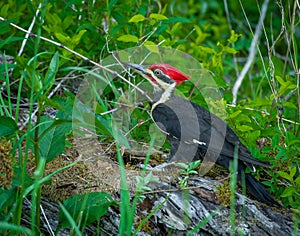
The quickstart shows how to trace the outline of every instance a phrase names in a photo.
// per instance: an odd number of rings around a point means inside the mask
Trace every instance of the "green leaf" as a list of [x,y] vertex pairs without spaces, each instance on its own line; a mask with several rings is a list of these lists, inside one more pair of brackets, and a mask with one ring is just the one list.
[[113,136],[116,141],[122,146],[127,147],[125,148],[130,149],[130,146],[126,137],[121,131],[118,127],[114,126],[113,129]]
[[292,180],[295,175],[297,170],[296,166],[292,167],[290,169],[290,176]]
[[[85,194],[73,196],[65,200],[63,204],[64,207],[70,214],[76,223],[80,222],[80,227],[85,225],[90,224],[98,220],[104,215],[106,214],[108,208],[113,205],[117,207],[117,204],[109,194],[104,192],[94,192]],[[70,223],[63,211],[60,211],[59,216],[59,221],[61,226],[66,227],[71,227]]]
[[260,130],[254,130],[256,131],[250,132],[248,137],[249,141],[250,141],[255,143],[256,139],[257,141],[260,136],[261,132]]
[[32,231],[30,229],[23,226],[19,226],[15,224],[10,223],[2,221],[0,223],[0,232],[2,232],[4,230],[8,230],[8,233],[9,231],[12,236],[13,234],[13,232],[19,232],[21,236],[22,235],[33,235]]
[[36,73],[37,72],[30,67],[31,66],[26,66],[26,69],[23,70],[23,73],[25,80],[26,83],[29,88],[34,90],[35,93],[42,92],[43,85],[42,84],[42,79],[40,75]]
[[203,46],[198,46],[199,50],[208,54],[214,54],[215,52],[215,50],[211,48]]
[[240,122],[244,122],[251,123],[251,120],[248,115],[242,114],[240,114],[237,118],[236,116],[236,121]]
[[157,54],[159,53],[159,49],[158,47],[154,42],[150,41],[146,41],[144,44],[144,45],[149,51],[153,53],[157,53]]
[[[64,206],[63,204],[59,203],[61,211],[60,210],[60,214],[62,211],[62,215],[66,217],[65,223],[66,221],[68,224],[68,226],[72,227],[72,231],[76,232],[76,235],[78,236],[82,236],[82,234],[79,227],[78,226],[75,221],[72,217],[68,211]],[[63,227],[60,223],[57,228],[59,230]]]
[[72,121],[73,129],[74,129],[78,131],[80,129],[77,127],[83,127],[92,131],[107,135],[112,136],[112,132],[111,125],[104,117],[98,114],[95,114],[93,110],[84,104],[79,101],[78,101],[74,104],[72,113],[73,119],[73,123]]
[[56,38],[62,43],[67,46],[69,46],[71,42],[71,38],[68,36],[66,36],[61,33],[55,33]]
[[294,180],[296,181],[294,181],[297,187],[299,188],[300,186],[300,175]]
[[131,22],[135,23],[140,22],[145,20],[145,17],[143,15],[139,14],[138,14],[134,16],[127,22]]
[[11,186],[10,189],[8,189],[0,188],[0,200],[1,198],[0,205],[0,212],[3,212],[3,209],[6,208],[12,204],[14,204],[17,200],[19,192],[19,188],[21,187],[25,189],[26,188],[32,184],[32,179],[26,172],[24,177],[22,170],[19,166],[15,166],[17,167],[14,167],[14,172],[13,181]]
[[287,186],[281,195],[281,197],[287,197],[292,196],[295,192],[296,190],[294,186],[288,186],[288,188]]
[[253,130],[254,129],[250,126],[244,125],[240,125],[242,126],[238,126],[237,129],[240,131],[244,132]]
[[286,148],[278,146],[277,147],[278,151],[279,150],[277,154],[276,153],[276,158],[278,158],[287,156],[287,152]]
[[286,179],[290,181],[291,183],[292,181],[292,177],[287,173],[283,171],[278,171],[278,173],[281,177]]
[[223,48],[224,52],[226,52],[231,54],[235,54],[238,52],[233,48],[228,46],[224,46]]
[[175,23],[179,22],[186,23],[191,23],[191,20],[187,19],[189,18],[181,17],[169,17],[168,21],[171,23]]
[[48,162],[55,158],[55,157],[63,152],[66,144],[66,133],[70,131],[71,129],[71,121],[67,120],[60,119],[56,119],[54,120],[47,117],[41,117],[41,124],[39,128],[39,153],[40,157],[46,158]]
[[45,76],[45,82],[43,87],[48,90],[51,88],[54,83],[56,75],[58,70],[59,64],[59,55],[58,50],[54,55],[50,63],[49,67]]
[[231,30],[231,35],[229,39],[228,40],[229,43],[233,43],[237,41],[240,36],[241,38],[242,34],[236,34],[234,30]]
[[151,19],[155,19],[159,21],[163,20],[167,20],[169,19],[165,16],[161,14],[153,13],[151,13],[150,16]]
[[72,44],[75,46],[79,44],[80,40],[81,39],[83,35],[87,30],[80,30],[78,34],[74,35],[72,38]]
[[119,41],[126,42],[132,42],[137,43],[139,41],[137,37],[133,35],[127,34],[125,35],[123,35],[116,39]]
[[10,117],[0,116],[0,138],[4,136],[8,136],[14,134],[18,129],[17,123]]
[[238,110],[233,113],[229,115],[230,120],[231,119],[234,118],[239,115],[242,111],[240,110]]
[[276,80],[282,85],[285,85],[286,83],[282,78],[281,76],[275,76]]

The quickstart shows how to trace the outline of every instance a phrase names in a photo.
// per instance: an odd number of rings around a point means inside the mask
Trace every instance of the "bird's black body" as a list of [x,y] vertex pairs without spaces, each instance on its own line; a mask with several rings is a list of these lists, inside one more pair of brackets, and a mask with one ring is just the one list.
[[[175,86],[190,78],[190,77],[173,67],[167,64],[155,64],[148,67],[129,63],[124,64],[132,68],[148,80],[154,87],[154,100],[152,106],[151,114],[154,121],[157,125],[167,136],[171,148],[170,159],[180,161],[190,162],[198,158],[203,159],[202,165],[205,163],[216,163],[228,169],[232,160],[234,159],[236,146],[238,146],[238,164],[237,169],[238,175],[238,179],[241,180],[244,173],[246,186],[248,192],[259,200],[269,205],[273,205],[280,206],[271,196],[261,183],[260,183],[250,174],[244,172],[247,166],[253,170],[255,165],[268,167],[269,163],[258,160],[252,157],[250,152],[240,141],[238,137],[228,125],[221,119],[200,106],[183,98],[174,95]],[[201,174],[204,174],[210,169],[208,168]],[[207,164],[208,167],[213,166]]]
[[152,117],[155,122],[162,131],[167,134],[167,138],[170,142],[171,150],[170,160],[191,161],[201,158],[206,158],[206,161],[215,162],[229,170],[229,163],[233,160],[235,145],[238,145],[238,165],[237,169],[238,175],[240,181],[243,173],[245,174],[246,187],[249,193],[261,201],[269,205],[278,205],[262,184],[257,181],[251,174],[245,172],[246,166],[253,168],[253,164],[259,165],[267,167],[269,163],[260,161],[252,157],[248,149],[242,144],[237,136],[230,127],[225,124],[225,122],[199,105],[172,94],[167,102],[154,104],[152,111]]

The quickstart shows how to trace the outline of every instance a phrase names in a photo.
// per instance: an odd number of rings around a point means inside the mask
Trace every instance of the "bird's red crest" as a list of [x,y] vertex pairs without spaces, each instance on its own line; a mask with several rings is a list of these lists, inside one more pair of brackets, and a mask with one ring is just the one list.
[[175,84],[179,84],[190,78],[190,76],[185,74],[177,69],[167,64],[157,63],[159,64],[154,64],[147,68],[153,71],[156,69],[160,69],[163,73],[167,75],[177,83]]

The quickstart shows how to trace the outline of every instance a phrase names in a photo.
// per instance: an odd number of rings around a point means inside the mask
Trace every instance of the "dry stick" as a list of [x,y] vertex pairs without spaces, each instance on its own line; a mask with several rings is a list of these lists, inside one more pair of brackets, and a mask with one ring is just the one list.
[[[152,99],[141,89],[135,85],[115,71],[112,70],[98,63],[91,60],[87,57],[86,57],[71,49],[62,44],[49,39],[42,36],[40,36],[40,39],[55,45],[64,49],[81,58],[87,62],[88,62],[104,70],[121,79],[133,87],[149,100],[151,103],[152,101]],[[21,31],[29,34],[29,36],[37,37],[37,35],[13,23],[9,23],[11,26]],[[5,21],[7,20],[2,17],[0,17],[0,20]]]
[[262,6],[262,8],[260,18],[256,28],[255,32],[249,51],[250,51],[246,63],[243,68],[239,76],[236,81],[232,90],[233,97],[233,101],[231,102],[235,105],[236,104],[237,96],[238,91],[241,85],[243,80],[244,80],[245,76],[250,68],[251,65],[255,57],[256,53],[256,46],[258,45],[258,41],[260,37],[264,19],[266,15],[269,0],[265,0]]
[[[40,3],[37,9],[35,16],[34,16],[31,24],[29,28],[28,29],[28,33],[26,33],[24,40],[22,42],[21,47],[18,53],[18,57],[19,55],[20,57],[24,49],[26,44],[29,37],[29,31],[30,33],[33,27],[37,16],[39,12],[39,10],[41,7],[41,3]],[[5,88],[6,83],[5,81],[4,83],[1,90],[3,90],[4,86]],[[4,19],[0,17],[1,21],[2,20]],[[16,64],[16,62],[13,63]],[[12,69],[13,71],[13,68]]]
[[36,20],[36,18],[38,15],[42,4],[40,3],[38,7],[37,6],[37,10],[36,13],[32,20],[32,22],[29,28],[28,27],[28,32],[27,32],[23,41],[22,42],[21,47],[18,53],[18,56],[22,56],[21,55],[24,49],[30,35],[30,31],[31,32]]

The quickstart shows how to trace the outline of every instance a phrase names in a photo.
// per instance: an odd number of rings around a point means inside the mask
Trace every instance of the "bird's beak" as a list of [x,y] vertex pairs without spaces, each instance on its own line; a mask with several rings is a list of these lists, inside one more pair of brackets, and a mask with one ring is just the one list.
[[126,63],[122,63],[127,66],[128,66],[133,69],[137,72],[144,75],[149,75],[151,74],[147,68],[147,66],[139,65],[140,64]]

